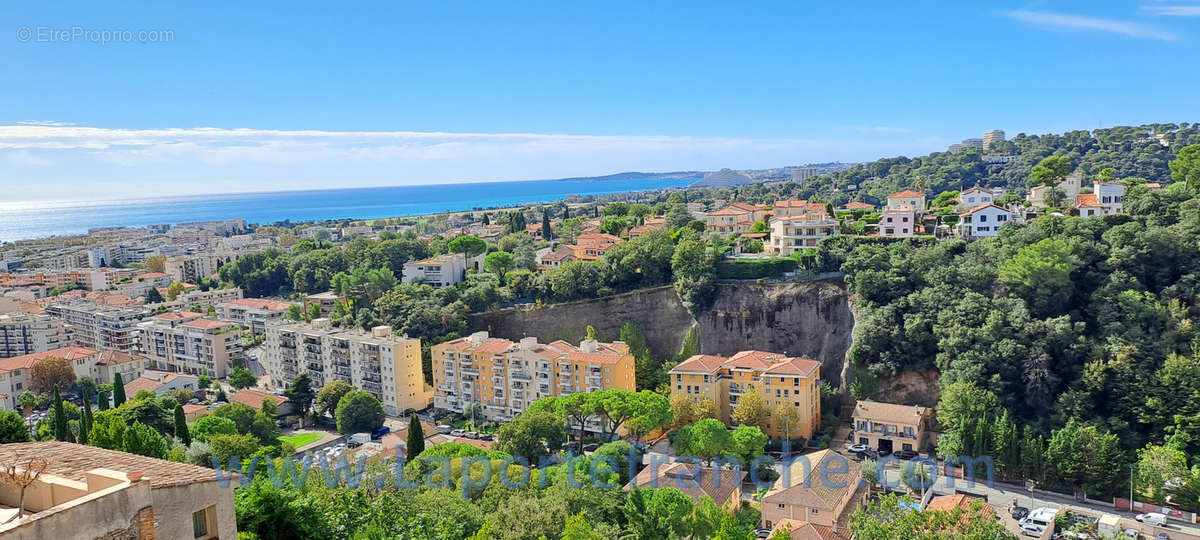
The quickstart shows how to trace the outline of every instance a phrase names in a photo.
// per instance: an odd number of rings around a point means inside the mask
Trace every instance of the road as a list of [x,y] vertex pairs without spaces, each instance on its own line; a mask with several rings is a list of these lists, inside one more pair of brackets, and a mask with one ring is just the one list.
[[[949,495],[957,492],[982,497],[1001,515],[1006,517],[1005,522],[1014,533],[1018,532],[1013,521],[1007,515],[1014,497],[1018,505],[1031,509],[1042,507],[1064,509],[1098,518],[1102,514],[1113,514],[1122,517],[1122,528],[1133,528],[1139,530],[1149,538],[1154,538],[1157,533],[1166,532],[1171,540],[1200,540],[1200,526],[1175,520],[1168,520],[1168,527],[1155,527],[1139,523],[1132,519],[1134,513],[1120,512],[1105,504],[1077,501],[1073,497],[1039,491],[1033,494],[1019,486],[997,483],[987,487],[984,481],[978,481],[969,486],[966,480],[954,479],[939,474],[933,487],[937,495]],[[900,481],[901,468],[887,467],[883,476],[890,486],[904,486]]]

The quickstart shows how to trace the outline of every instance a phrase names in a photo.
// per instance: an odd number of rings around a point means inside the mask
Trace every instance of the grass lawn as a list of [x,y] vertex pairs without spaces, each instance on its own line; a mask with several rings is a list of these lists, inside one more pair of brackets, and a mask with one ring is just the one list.
[[320,439],[322,434],[316,433],[300,433],[294,435],[278,437],[281,442],[287,442],[292,444],[294,448],[299,448],[312,443]]

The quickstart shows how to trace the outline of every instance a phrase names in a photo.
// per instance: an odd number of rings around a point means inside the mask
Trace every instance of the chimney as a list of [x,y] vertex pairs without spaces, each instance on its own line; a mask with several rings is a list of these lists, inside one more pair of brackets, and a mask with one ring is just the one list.
[[535,349],[538,344],[538,339],[535,337],[525,337],[520,340],[520,349],[524,351],[530,351]]
[[469,337],[470,342],[474,345],[478,345],[484,342],[489,336],[488,332],[484,331],[472,333]]
[[597,340],[583,340],[580,344],[580,350],[586,353],[595,353],[597,349],[598,344]]
[[388,325],[382,325],[373,327],[371,333],[373,337],[378,337],[380,338],[389,337],[393,334],[393,330],[392,326]]

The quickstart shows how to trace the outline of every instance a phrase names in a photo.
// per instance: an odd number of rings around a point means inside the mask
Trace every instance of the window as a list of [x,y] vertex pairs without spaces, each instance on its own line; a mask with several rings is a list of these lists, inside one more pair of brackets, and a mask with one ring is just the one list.
[[979,222],[986,222],[987,220],[987,215],[980,215],[979,218]]
[[201,510],[193,513],[193,528],[194,538],[201,538],[207,536],[208,534],[207,514],[208,508]]
[[786,507],[786,505],[782,503],[780,503],[779,505],[778,503],[778,508],[781,509],[785,509]]
[[676,374],[676,381],[678,382],[682,380],[682,375],[680,374]]

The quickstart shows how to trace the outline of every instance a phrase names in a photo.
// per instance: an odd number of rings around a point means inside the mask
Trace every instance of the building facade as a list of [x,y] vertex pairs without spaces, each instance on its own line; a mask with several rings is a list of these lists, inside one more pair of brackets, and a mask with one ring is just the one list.
[[906,205],[901,205],[895,208],[889,207],[883,210],[878,226],[880,236],[889,237],[912,237],[917,231],[916,213],[913,207]]
[[906,190],[888,195],[887,200],[887,206],[890,208],[898,208],[902,206],[909,206],[915,209],[918,214],[923,213],[925,208],[926,198],[924,193],[911,190]]
[[124,352],[136,352],[139,345],[138,326],[151,312],[143,307],[131,307],[113,308],[101,306],[86,300],[76,300],[71,302],[52,304],[46,307],[45,312],[64,321],[71,328],[71,340],[74,345],[95,349],[112,349]]
[[277,301],[266,299],[252,299],[244,298],[217,304],[214,307],[217,319],[233,323],[250,330],[255,335],[261,335],[265,333],[266,327],[269,323],[283,320],[288,310],[293,304],[286,302]]
[[222,378],[227,376],[235,361],[241,358],[242,351],[239,328],[231,323],[206,318],[200,313],[178,311],[160,314],[139,325],[140,335],[140,352],[146,356],[151,367],[161,371],[199,375],[206,374],[212,377]]
[[5,358],[41,352],[67,346],[70,338],[67,326],[62,320],[45,315],[37,315],[20,312],[0,314],[0,358]]
[[536,337],[527,337],[517,342],[488,336],[487,332],[478,332],[466,337],[432,346],[435,408],[462,413],[465,403],[480,402],[487,420],[506,421],[523,411],[534,401],[546,397],[614,388],[636,391],[635,360],[623,342],[604,343],[586,339],[577,347],[563,341],[541,344]]
[[779,256],[789,256],[798,251],[815,248],[820,240],[827,237],[839,234],[840,226],[838,221],[828,216],[822,207],[820,214],[812,214],[783,218],[772,218],[769,224],[770,230],[770,240],[766,247],[770,253]]
[[32,367],[38,362],[48,358],[61,358],[67,360],[73,369],[76,377],[91,376],[100,355],[100,351],[81,347],[66,347],[57,349],[3,359],[0,359],[0,408],[12,410],[20,410],[19,396],[32,388]]
[[931,427],[933,416],[933,410],[929,408],[868,401],[859,401],[854,410],[851,436],[856,443],[865,445],[870,449],[888,453],[900,451],[921,452],[929,450],[934,442]]
[[997,236],[1000,228],[1006,224],[1016,221],[1016,215],[1009,210],[990,204],[982,204],[960,215],[960,219],[956,226],[956,233],[963,238],[972,239]]
[[695,401],[710,399],[716,404],[717,418],[730,425],[733,411],[740,397],[749,392],[760,392],[769,408],[789,407],[795,411],[795,424],[772,418],[764,431],[772,437],[802,438],[809,439],[820,430],[821,420],[820,388],[820,363],[807,358],[791,357],[782,354],[751,350],[740,352],[728,358],[711,355],[694,355],[669,371],[672,398],[680,394]]
[[375,394],[389,415],[398,415],[410,410],[422,410],[432,402],[433,389],[425,384],[422,369],[420,340],[396,335],[390,326],[377,326],[369,332],[332,327],[328,319],[317,319],[309,323],[272,323],[267,326],[264,347],[264,366],[270,378],[270,387],[277,389],[285,388],[301,373],[308,373],[315,389],[335,380],[342,380],[357,388]]

